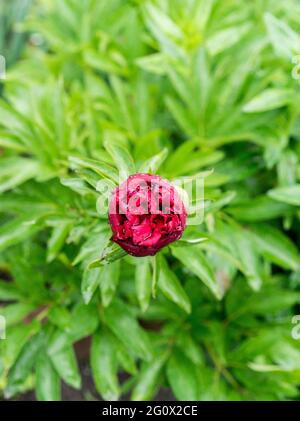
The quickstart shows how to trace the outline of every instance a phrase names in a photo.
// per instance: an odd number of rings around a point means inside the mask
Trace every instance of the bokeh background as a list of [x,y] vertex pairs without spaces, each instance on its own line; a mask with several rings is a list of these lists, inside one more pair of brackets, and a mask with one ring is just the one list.
[[[2,399],[77,400],[111,399],[246,400],[300,400],[300,252],[300,4],[298,0],[6,0],[0,0],[0,53],[6,60],[6,77],[1,81],[0,120],[0,315],[6,319],[6,340],[0,340],[0,395]],[[204,218],[202,224],[189,226],[181,240],[152,258],[136,258],[125,256],[109,242],[110,233],[106,216],[97,214],[96,201],[102,197],[96,186],[100,179],[115,186],[119,170],[128,174],[144,170],[176,181],[184,176],[205,177],[204,197],[194,196],[194,210],[204,205]]]

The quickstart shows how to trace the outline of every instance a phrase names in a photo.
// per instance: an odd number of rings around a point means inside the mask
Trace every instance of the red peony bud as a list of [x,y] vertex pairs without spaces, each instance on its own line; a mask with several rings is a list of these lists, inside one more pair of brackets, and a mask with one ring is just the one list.
[[144,174],[136,174],[131,176],[113,191],[109,206],[109,221],[113,232],[112,241],[116,242],[126,251],[130,254],[139,257],[150,255],[155,255],[160,249],[177,240],[181,237],[186,224],[186,220],[187,214],[183,203],[178,193],[170,183],[156,175]]

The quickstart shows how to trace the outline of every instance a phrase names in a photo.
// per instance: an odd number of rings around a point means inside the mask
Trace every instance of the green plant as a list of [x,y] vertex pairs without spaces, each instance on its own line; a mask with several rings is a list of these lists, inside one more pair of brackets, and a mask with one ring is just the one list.
[[[0,386],[7,398],[33,387],[39,400],[60,399],[60,378],[75,389],[82,386],[73,345],[84,337],[92,336],[91,365],[96,388],[104,399],[115,399],[128,390],[133,399],[151,399],[161,385],[169,385],[178,400],[277,400],[299,398],[300,370],[299,342],[291,337],[291,319],[299,307],[300,257],[299,253],[300,157],[299,81],[292,77],[293,56],[299,53],[300,7],[298,1],[174,0],[125,1],[119,0],[45,0],[37,2],[25,27],[40,34],[44,40],[41,47],[31,47],[25,59],[9,71],[5,87],[5,99],[0,102],[0,222],[0,262],[2,279],[0,286],[1,312],[7,321],[7,339],[0,342]],[[188,227],[184,238],[153,258],[120,257],[119,249],[109,244],[110,232],[106,217],[97,213],[96,202],[101,196],[96,187],[99,179],[115,185],[119,170],[124,174],[137,171],[143,166],[170,180],[214,169],[205,179],[205,218],[201,225]],[[127,371],[131,378],[120,386],[117,373]]]
[[17,61],[20,56],[22,50],[26,39],[26,34],[17,30],[16,26],[24,20],[32,2],[32,0],[16,0],[10,1],[0,0],[0,53],[5,57],[7,66],[12,64]]

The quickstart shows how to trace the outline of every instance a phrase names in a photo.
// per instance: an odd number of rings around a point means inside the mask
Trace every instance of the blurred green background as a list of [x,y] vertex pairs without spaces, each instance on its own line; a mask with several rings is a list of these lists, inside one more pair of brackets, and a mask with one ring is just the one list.
[[[0,312],[7,320],[7,340],[0,340],[0,392],[3,399],[23,399],[23,392],[35,391],[27,397],[41,400],[130,398],[134,400],[174,397],[179,400],[299,400],[300,370],[300,334],[295,316],[300,313],[300,100],[300,4],[298,0],[80,0],[0,0],[0,52],[7,60],[7,75],[1,86],[0,119]],[[204,194],[205,217],[201,224],[188,227],[182,240],[152,258],[137,259],[124,255],[109,243],[110,233],[106,217],[96,212],[96,201],[102,197],[96,186],[100,179],[115,186],[119,170],[126,174],[142,171],[154,172],[170,179],[206,174]],[[195,210],[203,205],[202,200],[193,197]]]

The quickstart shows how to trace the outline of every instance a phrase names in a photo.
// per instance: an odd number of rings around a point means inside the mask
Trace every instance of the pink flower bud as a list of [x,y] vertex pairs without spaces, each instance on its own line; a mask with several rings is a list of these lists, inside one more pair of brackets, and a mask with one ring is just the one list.
[[177,191],[168,181],[163,179],[156,175],[144,174],[134,174],[113,191],[109,206],[109,221],[113,233],[112,240],[118,244],[127,252],[132,255],[139,257],[151,255],[155,255],[160,249],[177,240],[181,237],[185,227],[187,214],[183,203]]

